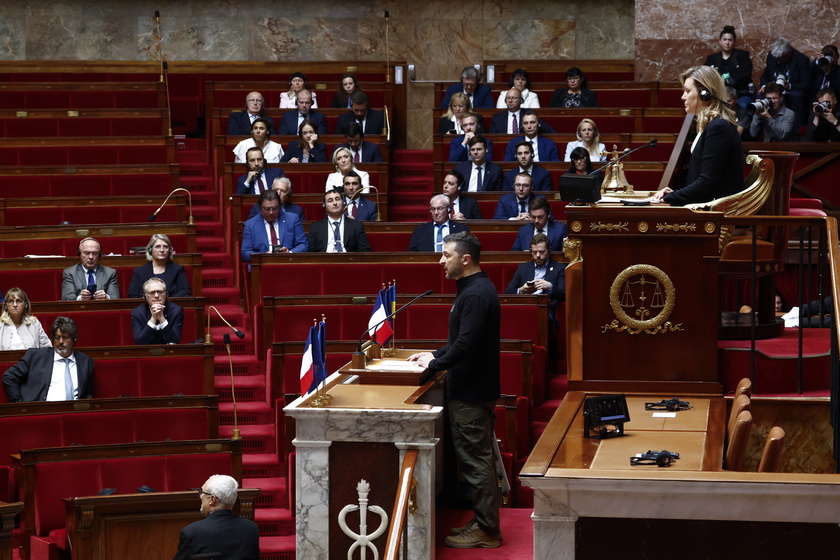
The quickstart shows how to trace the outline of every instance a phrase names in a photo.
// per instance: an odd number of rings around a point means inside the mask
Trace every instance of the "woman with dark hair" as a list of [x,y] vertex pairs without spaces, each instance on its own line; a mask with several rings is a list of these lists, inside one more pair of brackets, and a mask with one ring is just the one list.
[[338,90],[332,101],[331,108],[346,108],[348,109],[352,107],[351,96],[357,91],[363,91],[354,74],[350,73],[346,73],[341,76],[339,83]]
[[270,140],[271,133],[270,128],[270,123],[265,119],[257,117],[251,125],[251,137],[243,140],[238,143],[233,150],[235,157],[235,163],[245,163],[247,158],[247,151],[253,147],[258,147],[262,149],[265,161],[268,163],[278,163],[284,152],[280,144]]
[[520,91],[521,97],[521,109],[529,109],[540,108],[540,103],[536,93],[531,91],[531,82],[528,74],[526,70],[520,68],[514,71],[509,79],[508,88],[500,93],[496,107],[502,109],[507,107],[505,100],[506,94],[508,90],[514,88]]
[[317,131],[317,126],[311,119],[304,119],[301,124],[299,130],[299,140],[291,142],[280,162],[298,163],[321,162],[326,162],[326,149],[325,145],[320,143]]
[[174,252],[169,237],[164,234],[157,233],[152,235],[146,247],[146,255],[147,263],[134,269],[127,293],[127,298],[144,298],[143,284],[152,277],[160,278],[166,284],[169,297],[191,297],[191,287],[184,266],[174,262]]
[[38,319],[31,314],[31,304],[25,292],[19,288],[15,287],[6,292],[2,313],[0,317],[0,350],[19,350],[33,348],[42,348],[51,346],[51,342]]
[[567,70],[566,76],[567,84],[567,88],[558,88],[553,94],[549,106],[552,107],[598,107],[597,97],[594,92],[588,89],[588,83],[583,71],[576,67],[572,67]]
[[[578,147],[573,149],[570,156],[571,165],[569,169],[564,175],[588,175],[593,172],[592,164],[589,152],[583,147]],[[600,170],[594,174],[599,191],[600,192],[601,183],[603,179],[602,173]]]
[[312,104],[311,108],[318,108],[315,91],[309,90],[306,78],[304,74],[300,72],[294,72],[289,78],[289,91],[280,93],[280,99],[279,108],[284,109],[297,109],[297,93],[303,89],[308,89],[312,95]]
[[708,56],[704,65],[713,67],[721,76],[725,85],[733,87],[736,91],[739,106],[744,109],[755,99],[754,87],[752,80],[752,73],[753,69],[749,53],[744,50],[734,48],[736,41],[736,35],[734,26],[728,25],[723,28],[719,36],[720,51]]

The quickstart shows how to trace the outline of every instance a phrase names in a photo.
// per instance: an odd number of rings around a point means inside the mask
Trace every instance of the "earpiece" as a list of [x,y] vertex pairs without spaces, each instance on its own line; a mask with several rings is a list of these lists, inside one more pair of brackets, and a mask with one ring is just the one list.
[[87,241],[94,241],[98,242],[95,238],[91,237],[86,237],[79,242],[79,245],[77,249],[77,253],[80,257],[81,253],[81,245]]
[[709,90],[705,88],[701,88],[699,92],[700,99],[705,102],[708,102],[714,99],[719,101],[725,105],[729,105],[725,101],[713,95]]

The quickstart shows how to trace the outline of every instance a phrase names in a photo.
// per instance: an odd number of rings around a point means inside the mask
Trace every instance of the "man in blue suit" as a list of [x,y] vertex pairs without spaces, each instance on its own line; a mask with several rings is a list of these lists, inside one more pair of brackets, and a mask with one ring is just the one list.
[[444,241],[447,235],[469,230],[468,226],[462,223],[451,221],[449,217],[450,211],[449,198],[442,194],[433,196],[430,202],[430,211],[433,221],[420,224],[414,228],[407,251],[416,252],[442,252]]
[[325,116],[321,113],[312,109],[312,95],[309,90],[303,89],[297,95],[297,109],[288,111],[281,116],[281,120],[279,128],[279,134],[284,135],[298,135],[300,125],[304,119],[308,119],[315,123],[318,135],[326,135],[328,131]]
[[521,93],[517,88],[512,88],[506,92],[505,99],[507,110],[497,113],[492,116],[490,130],[491,133],[507,134],[520,134],[522,130],[521,123],[522,112],[521,109]]
[[549,161],[560,161],[558,150],[554,141],[538,135],[539,131],[539,119],[534,111],[524,110],[521,117],[524,136],[518,137],[511,140],[507,147],[505,155],[505,161],[515,161],[516,145],[523,141],[527,141],[532,145],[534,152],[533,160],[538,162]]
[[259,92],[253,91],[246,96],[245,111],[235,111],[231,112],[228,118],[227,131],[227,135],[238,135],[249,136],[251,133],[251,126],[256,118],[262,118],[268,122],[271,135],[276,133],[275,123],[272,118],[264,114],[264,96]]
[[565,300],[565,272],[566,264],[552,260],[547,236],[539,233],[532,237],[530,244],[532,260],[521,264],[518,268],[505,290],[504,294],[549,294],[549,319],[556,324],[555,311],[556,303]]
[[376,203],[366,198],[361,192],[361,178],[356,172],[351,170],[344,177],[343,184],[346,212],[346,217],[361,221],[369,221],[376,220],[377,214],[377,207]]
[[531,176],[532,182],[532,191],[549,191],[554,190],[551,179],[550,173],[545,169],[534,164],[533,161],[533,148],[529,142],[523,141],[516,144],[516,158],[519,163],[519,167],[513,168],[505,173],[503,177],[503,190],[508,191],[514,190],[514,184],[516,176],[522,172],[527,173]]
[[456,165],[455,169],[461,173],[465,180],[466,189],[461,191],[471,192],[490,191],[502,190],[502,172],[499,166],[487,160],[487,141],[481,136],[475,136],[468,142],[471,161],[463,162]]
[[461,82],[450,85],[446,90],[441,108],[447,109],[449,104],[450,99],[454,93],[462,92],[468,96],[474,109],[483,108],[492,108],[495,106],[493,101],[491,88],[485,84],[479,83],[480,78],[478,70],[471,66],[464,68],[461,74]]
[[449,200],[449,218],[455,220],[483,219],[479,206],[476,200],[469,196],[461,195],[461,190],[465,183],[463,175],[458,171],[453,169],[446,174],[443,181],[442,192]]
[[[457,136],[450,141],[450,148],[449,161],[463,162],[470,160],[468,145],[469,141],[478,134],[478,116],[474,113],[466,113],[462,118],[461,123],[464,134]],[[492,143],[489,139],[485,139],[486,143],[488,160],[492,160]]]
[[493,219],[514,220],[518,220],[531,221],[529,210],[530,201],[539,196],[532,193],[532,183],[531,176],[523,171],[516,176],[514,184],[514,192],[505,194],[500,197],[497,206]]
[[546,199],[539,197],[532,200],[529,205],[529,212],[532,220],[531,224],[524,225],[519,231],[511,251],[524,251],[529,250],[531,241],[535,234],[542,233],[546,235],[549,240],[550,251],[558,252],[562,251],[564,239],[566,235],[566,224],[554,221],[550,216],[550,206]]
[[239,177],[237,180],[236,194],[253,194],[258,195],[265,191],[271,190],[271,186],[276,178],[284,176],[283,169],[278,167],[266,169],[264,156],[261,148],[257,147],[252,147],[246,151],[246,165],[248,168],[248,173]]
[[379,163],[383,162],[381,151],[378,145],[364,140],[364,133],[361,125],[357,122],[351,122],[345,128],[344,133],[347,141],[336,147],[339,148],[344,147],[349,149],[353,158],[353,163],[366,163],[370,162]]
[[250,263],[252,253],[291,252],[307,252],[306,234],[298,215],[281,211],[279,195],[273,190],[269,189],[260,195],[259,202],[261,213],[245,222],[241,248],[241,260]]

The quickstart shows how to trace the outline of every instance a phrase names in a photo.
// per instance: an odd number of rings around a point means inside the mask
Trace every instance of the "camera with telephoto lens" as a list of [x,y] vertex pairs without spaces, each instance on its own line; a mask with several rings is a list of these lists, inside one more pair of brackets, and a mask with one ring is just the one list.
[[765,98],[756,101],[752,103],[747,106],[746,110],[749,115],[753,115],[764,108],[764,109],[769,110],[771,106],[771,101]]
[[831,103],[828,101],[823,101],[818,103],[814,107],[814,113],[819,114],[831,112]]
[[822,67],[826,66],[830,66],[834,61],[833,56],[829,53],[823,52],[817,60],[817,64]]
[[780,75],[775,78],[775,83],[783,87],[785,89],[787,85],[787,81],[785,76],[784,75]]

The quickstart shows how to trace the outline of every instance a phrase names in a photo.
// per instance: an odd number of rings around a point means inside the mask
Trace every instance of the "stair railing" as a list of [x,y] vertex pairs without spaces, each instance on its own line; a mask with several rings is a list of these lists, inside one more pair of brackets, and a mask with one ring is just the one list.
[[[418,455],[417,449],[406,450],[400,474],[399,483],[391,516],[391,521],[388,530],[384,560],[397,560],[399,556],[399,550],[401,542],[407,548],[407,514],[416,512],[416,492],[417,482],[413,475]],[[408,558],[407,550],[403,550],[403,558]]]

